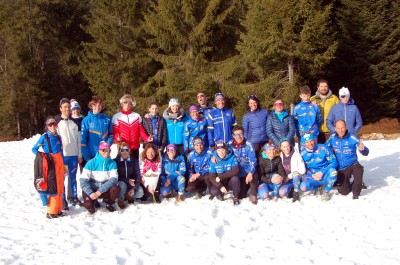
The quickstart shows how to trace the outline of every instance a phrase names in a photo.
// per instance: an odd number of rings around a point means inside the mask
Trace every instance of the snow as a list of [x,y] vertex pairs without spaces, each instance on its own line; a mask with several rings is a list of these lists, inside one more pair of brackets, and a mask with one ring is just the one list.
[[71,207],[66,217],[49,220],[45,218],[45,211],[33,186],[33,156],[31,149],[38,139],[39,135],[22,141],[0,143],[0,162],[2,183],[0,187],[0,264],[172,264],[360,264],[400,264],[400,207],[398,201],[400,189],[400,140],[363,141],[371,149],[368,157],[358,156],[364,168],[364,180],[369,189],[363,191],[359,200],[352,200],[352,195],[340,196],[335,189],[331,201],[322,202],[319,196],[305,195],[300,202],[293,203],[287,199],[276,201],[261,201],[255,206],[246,199],[238,206],[234,207],[230,199],[223,202],[209,201],[207,196],[197,200],[189,198],[177,205],[174,198],[161,204],[139,204],[111,213],[103,207],[92,216],[82,207]]

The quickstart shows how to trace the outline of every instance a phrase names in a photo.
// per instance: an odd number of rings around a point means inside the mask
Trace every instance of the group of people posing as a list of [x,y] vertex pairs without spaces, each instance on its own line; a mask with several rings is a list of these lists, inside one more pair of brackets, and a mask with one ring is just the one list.
[[[362,126],[361,116],[347,88],[340,88],[338,97],[333,95],[326,80],[318,80],[316,95],[312,97],[309,86],[300,87],[300,102],[290,114],[286,109],[283,100],[279,98],[275,100],[272,111],[263,109],[256,95],[249,95],[246,104],[247,111],[242,120],[242,126],[238,126],[233,110],[226,108],[224,93],[217,93],[214,97],[215,107],[211,106],[203,92],[197,95],[197,104],[192,105],[185,111],[178,99],[172,98],[161,116],[156,102],[149,103],[148,112],[142,117],[132,109],[137,105],[132,95],[124,95],[120,100],[121,110],[111,118],[102,112],[103,100],[95,96],[88,104],[90,111],[85,118],[80,113],[80,107],[77,101],[63,98],[60,102],[60,114],[55,117],[47,117],[46,130],[32,149],[38,157],[40,146],[43,153],[51,155],[54,164],[56,179],[56,191],[41,194],[43,205],[47,206],[47,218],[63,217],[70,206],[83,205],[92,215],[100,205],[100,198],[110,212],[115,211],[115,201],[121,210],[136,200],[160,202],[162,198],[168,199],[177,196],[177,201],[181,202],[191,194],[193,198],[203,197],[208,193],[209,199],[224,200],[228,191],[232,191],[232,200],[234,205],[240,204],[241,199],[248,197],[250,202],[257,204],[258,200],[277,200],[285,197],[292,198],[293,202],[300,200],[300,192],[320,192],[322,200],[330,200],[330,190],[337,184],[339,193],[346,195],[352,192],[354,200],[359,198],[363,183],[363,168],[358,162],[356,150],[363,155],[368,155],[368,149],[356,135]],[[80,180],[83,202],[78,199],[76,178],[78,167],[81,171]],[[118,145],[118,154],[114,160],[110,156],[113,142]],[[64,176],[68,176],[67,197],[64,192]],[[143,151],[138,153],[142,141]],[[294,144],[296,135],[298,139],[298,145]]]

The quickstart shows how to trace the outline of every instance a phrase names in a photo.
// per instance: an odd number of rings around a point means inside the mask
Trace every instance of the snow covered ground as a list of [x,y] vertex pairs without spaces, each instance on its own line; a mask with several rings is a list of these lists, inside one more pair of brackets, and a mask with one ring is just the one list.
[[221,201],[209,201],[207,197],[198,200],[188,199],[178,205],[173,200],[157,205],[151,204],[139,204],[111,213],[104,208],[89,216],[84,208],[71,207],[67,217],[51,220],[45,219],[45,211],[33,186],[33,164],[34,156],[31,151],[39,136],[24,141],[0,143],[0,166],[1,170],[0,201],[0,264],[203,264],[392,264],[400,264],[400,140],[364,141],[371,151],[369,157],[359,157],[365,169],[364,179],[369,188],[363,191],[359,200],[352,200],[351,194],[347,196],[338,195],[336,189],[330,202],[322,202],[319,196],[305,196],[295,203],[283,198],[277,202],[262,201],[254,207],[246,198],[239,206],[234,207],[231,200]]

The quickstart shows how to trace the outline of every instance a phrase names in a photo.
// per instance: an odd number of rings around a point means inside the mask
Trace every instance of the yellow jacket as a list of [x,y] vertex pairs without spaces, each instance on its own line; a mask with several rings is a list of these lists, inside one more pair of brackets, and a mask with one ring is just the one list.
[[325,133],[329,133],[329,130],[326,124],[326,120],[330,111],[331,108],[339,102],[339,98],[336,95],[332,94],[331,90],[330,89],[327,96],[324,101],[324,99],[320,97],[320,94],[318,90],[315,95],[310,98],[310,101],[314,101],[314,99],[320,108],[321,113],[323,120],[323,121],[319,129],[319,131]]

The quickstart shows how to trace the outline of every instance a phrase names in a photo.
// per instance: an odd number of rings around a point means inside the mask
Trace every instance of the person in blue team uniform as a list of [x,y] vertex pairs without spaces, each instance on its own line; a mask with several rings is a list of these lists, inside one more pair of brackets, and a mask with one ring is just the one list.
[[354,99],[350,98],[350,93],[347,87],[342,87],[339,91],[340,102],[332,107],[328,115],[326,123],[330,133],[335,133],[335,125],[336,121],[341,120],[345,121],[348,132],[353,134],[357,134],[361,130],[363,123],[361,115],[359,110],[355,104]]
[[[338,190],[340,194],[345,195],[349,194],[352,190],[353,195],[353,199],[358,199],[362,189],[364,168],[358,161],[357,150],[364,156],[369,155],[369,150],[358,137],[347,130],[346,123],[342,120],[337,120],[335,126],[335,133],[331,136],[327,142],[328,146],[332,147],[337,159],[339,166],[337,181],[338,185]],[[350,185],[350,180],[353,175],[354,181]]]
[[317,139],[319,132],[319,127],[322,123],[322,118],[321,114],[320,109],[317,104],[310,101],[311,93],[311,89],[307,86],[300,86],[300,94],[301,102],[295,106],[293,115],[296,121],[297,135],[299,139],[306,134],[313,134],[315,139]]
[[193,138],[192,144],[194,148],[194,150],[190,152],[187,158],[188,184],[187,183],[186,191],[197,194],[197,197],[202,197],[207,187],[210,192],[211,186],[209,179],[209,172],[211,161],[212,153],[204,145],[204,141],[201,137],[197,136]]
[[113,142],[113,138],[112,121],[110,117],[101,112],[103,108],[103,100],[98,97],[94,97],[88,104],[89,108],[91,109],[86,117],[82,120],[81,127],[81,147],[83,159],[87,162],[88,161],[96,156],[98,152],[98,147],[101,141],[105,141],[111,146]]
[[249,199],[253,204],[257,204],[257,198],[258,176],[256,169],[257,161],[255,150],[253,144],[246,139],[244,135],[244,128],[240,126],[235,126],[233,129],[233,136],[234,140],[228,144],[232,150],[239,164],[239,170],[240,186],[239,199],[247,198],[247,193],[250,188],[250,194]]
[[247,100],[246,107],[248,111],[243,117],[242,121],[242,125],[244,129],[244,136],[247,141],[253,144],[256,154],[258,154],[264,144],[268,141],[268,137],[266,129],[267,126],[268,112],[266,109],[262,109],[260,102],[256,95],[249,95]]
[[224,200],[224,194],[228,192],[228,189],[232,190],[233,196],[233,204],[236,205],[240,204],[239,198],[240,186],[240,181],[238,176],[239,172],[239,165],[233,152],[229,151],[226,143],[221,140],[215,143],[216,153],[216,163],[211,163],[209,174],[209,179],[212,185],[210,192],[210,197],[211,201],[215,196],[220,200]]
[[[193,141],[194,137],[200,137],[204,140],[208,139],[207,138],[207,122],[205,118],[200,116],[199,113],[199,109],[196,105],[191,105],[188,110],[190,117],[186,123],[185,122],[184,133],[184,146],[185,154],[189,154],[193,149],[194,151]],[[208,142],[206,142],[206,147],[208,147]]]
[[306,165],[306,176],[303,180],[300,185],[300,189],[304,192],[312,190],[316,191],[319,187],[323,188],[321,199],[325,201],[330,200],[330,196],[329,193],[333,186],[337,178],[337,171],[338,163],[336,158],[331,148],[323,144],[316,144],[316,136],[313,134],[305,134],[301,139],[303,146],[301,150],[301,155]]
[[265,144],[263,148],[263,152],[260,153],[257,167],[260,183],[258,187],[258,195],[260,199],[264,200],[270,198],[269,193],[272,192],[272,200],[277,201],[280,188],[282,184],[287,182],[287,176],[285,170],[283,166],[281,157],[277,153],[277,148],[272,141]]
[[175,98],[170,99],[168,108],[163,112],[163,116],[166,122],[167,132],[168,137],[167,140],[168,144],[174,144],[177,148],[177,150],[180,155],[184,155],[184,148],[183,144],[184,136],[183,138],[185,124],[188,119],[188,117],[181,106],[179,100]]
[[216,103],[216,108],[212,109],[209,113],[207,120],[208,125],[207,129],[209,145],[211,147],[215,147],[215,142],[222,140],[226,143],[233,140],[232,135],[232,128],[237,124],[235,115],[233,111],[229,109],[225,108],[225,97],[223,93],[216,93],[214,99],[215,105]]
[[204,93],[201,92],[197,94],[197,99],[199,111],[199,115],[202,117],[207,118],[209,113],[213,108],[208,101],[208,100]]
[[165,198],[174,196],[174,191],[178,191],[178,202],[182,202],[184,200],[185,180],[186,167],[184,157],[181,155],[177,154],[177,147],[173,144],[169,144],[166,148],[166,154],[162,161],[161,186],[160,191],[161,195]]

